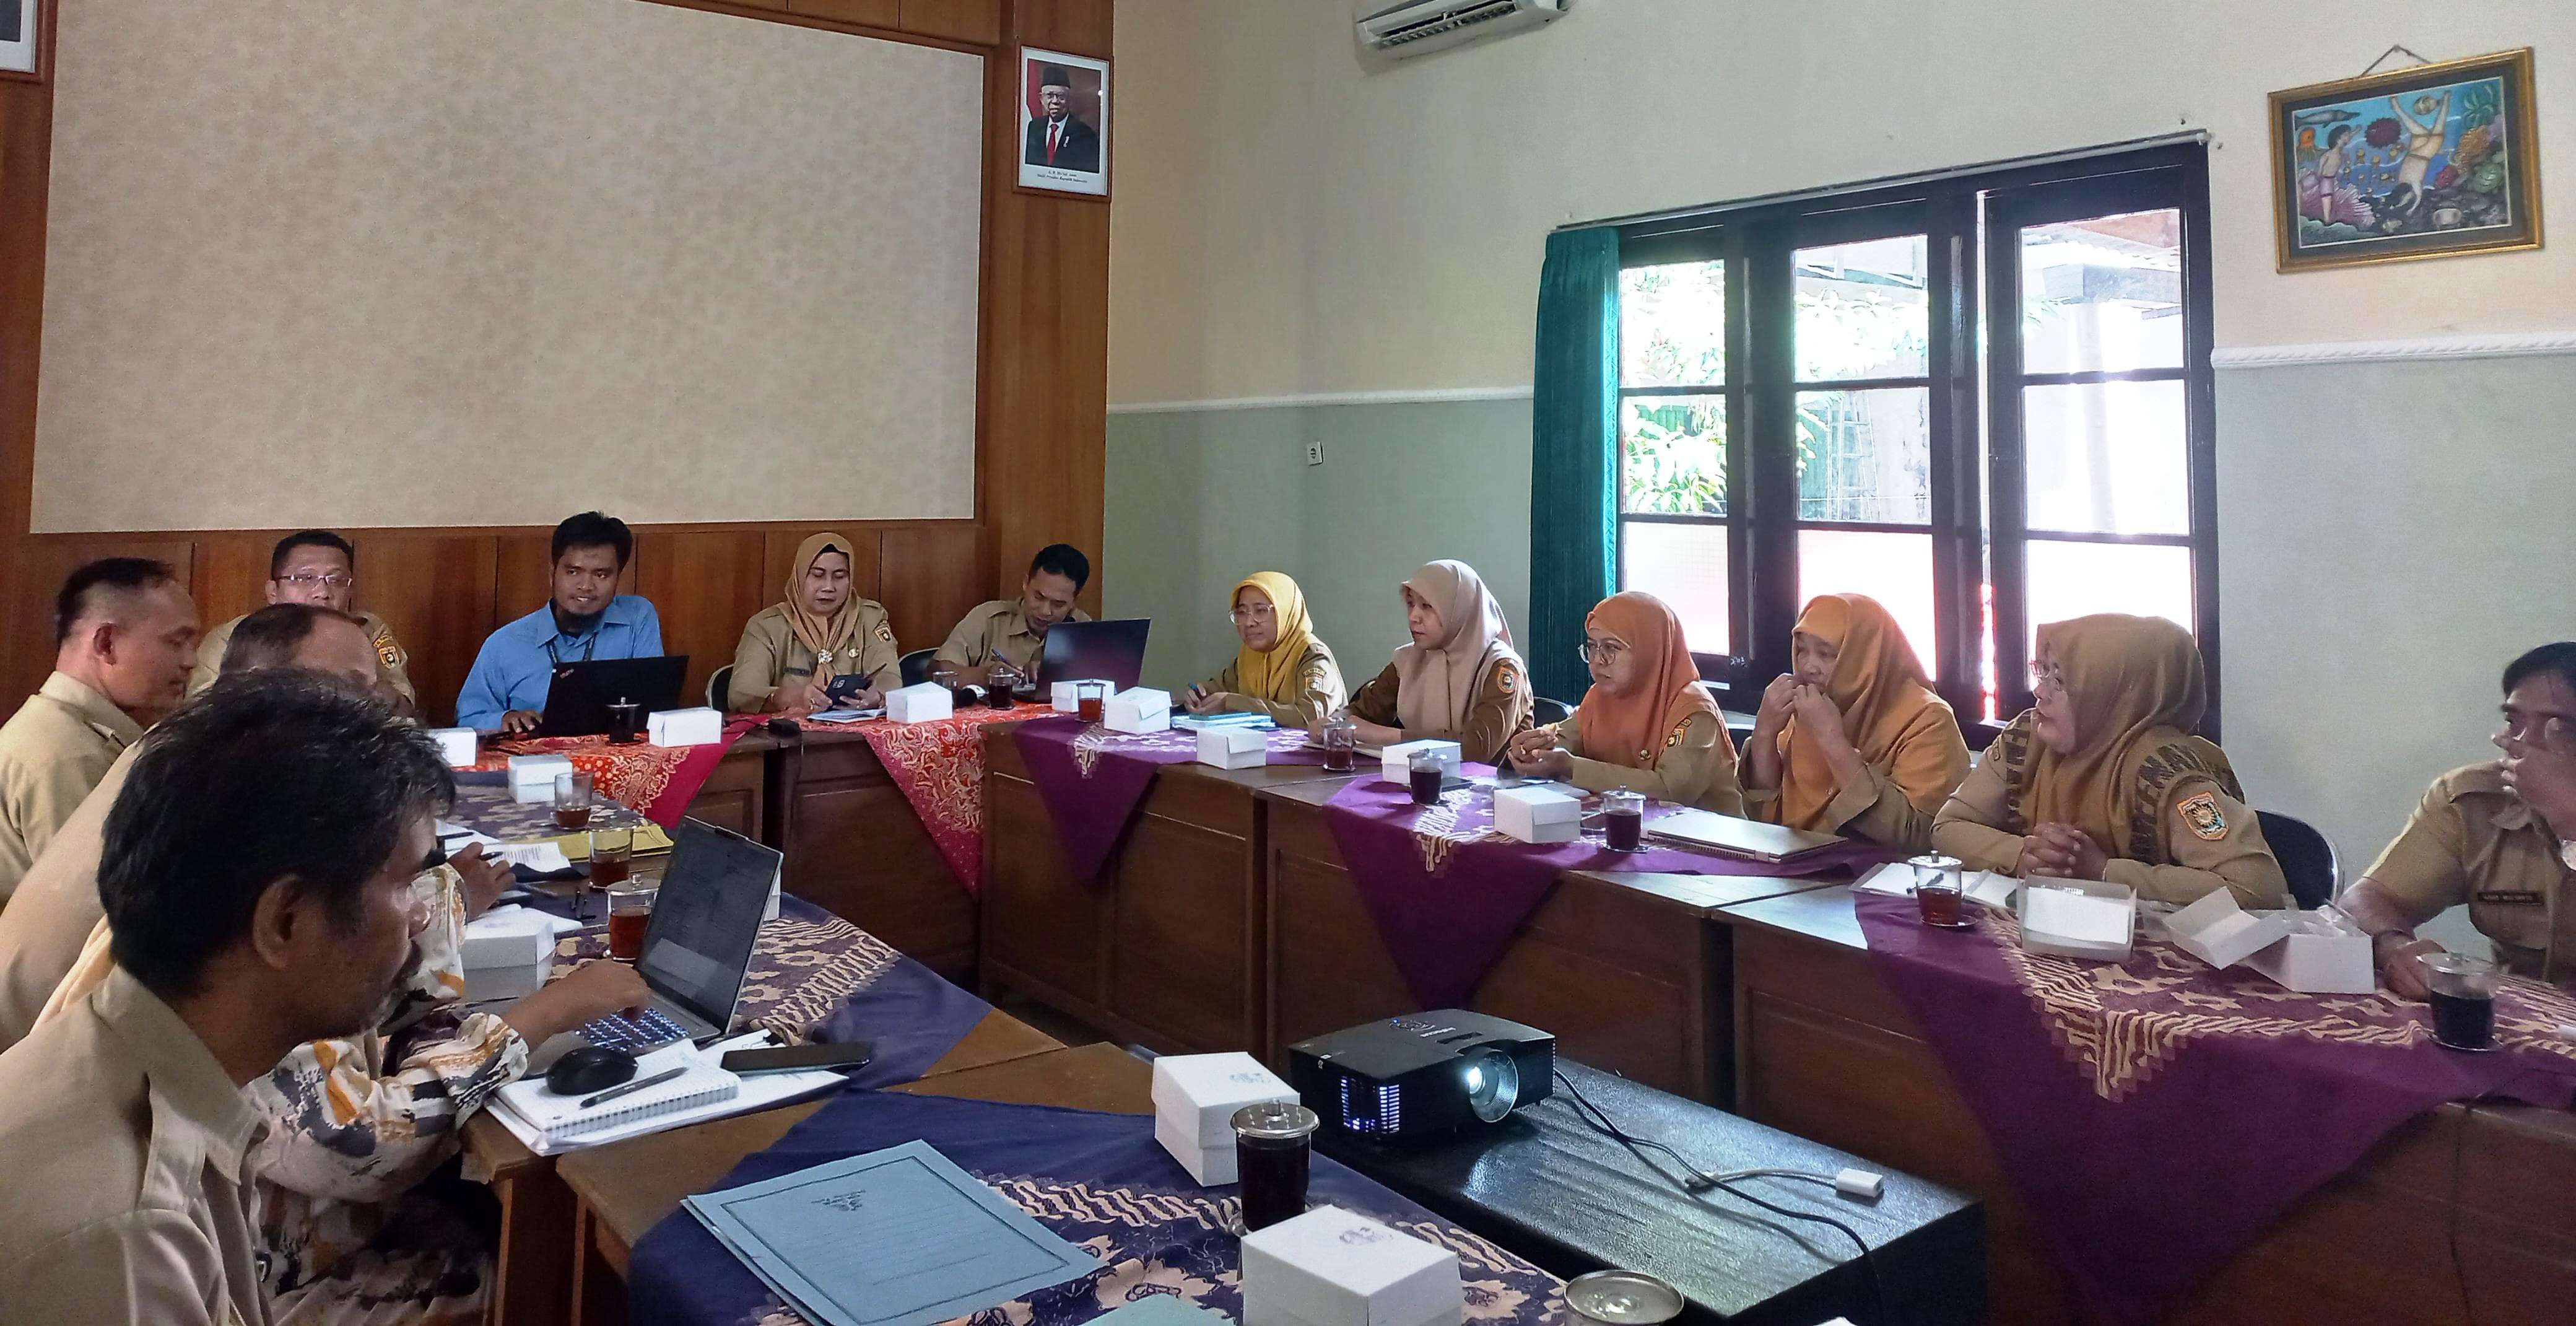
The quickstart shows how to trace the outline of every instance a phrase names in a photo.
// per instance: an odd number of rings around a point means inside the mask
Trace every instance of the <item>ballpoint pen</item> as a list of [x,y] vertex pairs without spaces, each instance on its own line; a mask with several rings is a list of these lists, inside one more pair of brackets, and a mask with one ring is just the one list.
[[679,1077],[688,1070],[688,1065],[681,1065],[650,1076],[625,1083],[590,1096],[582,1100],[578,1108],[586,1110],[608,1101]]

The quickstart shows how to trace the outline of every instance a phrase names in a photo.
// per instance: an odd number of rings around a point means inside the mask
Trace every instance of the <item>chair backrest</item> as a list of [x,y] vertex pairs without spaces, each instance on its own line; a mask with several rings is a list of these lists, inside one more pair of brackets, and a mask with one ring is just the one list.
[[735,669],[733,663],[720,666],[710,677],[706,689],[706,705],[722,714],[729,712],[729,693],[730,681]]
[[901,685],[908,686],[920,684],[928,680],[932,661],[936,653],[936,649],[920,649],[902,655],[899,661]]
[[1534,696],[1532,720],[1535,725],[1546,726],[1564,722],[1570,715],[1573,709],[1563,701]]
[[2265,838],[2281,865],[2297,907],[2313,910],[2331,900],[2340,885],[2339,863],[2331,843],[2316,829],[2301,819],[2274,811],[2257,811],[2258,818]]

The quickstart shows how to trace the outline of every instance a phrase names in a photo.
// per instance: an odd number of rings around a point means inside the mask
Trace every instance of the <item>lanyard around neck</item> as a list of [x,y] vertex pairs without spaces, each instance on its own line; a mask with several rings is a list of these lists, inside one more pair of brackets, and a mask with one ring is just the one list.
[[[592,661],[599,639],[605,625],[604,619],[588,635],[586,644],[579,661],[584,662]],[[561,666],[564,661],[556,648],[556,639],[560,638],[561,634],[559,629],[555,638],[550,638],[544,643],[544,647],[554,665]]]

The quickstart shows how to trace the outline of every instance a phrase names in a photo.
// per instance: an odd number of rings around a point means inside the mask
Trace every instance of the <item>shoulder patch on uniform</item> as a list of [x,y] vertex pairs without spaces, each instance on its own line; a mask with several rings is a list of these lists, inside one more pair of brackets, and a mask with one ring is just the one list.
[[1497,664],[1496,670],[1497,684],[1500,690],[1507,694],[1514,691],[1517,685],[1516,670],[1509,662]]
[[875,627],[874,634],[885,644],[891,646],[896,644],[896,639],[888,623],[881,621]]
[[388,625],[380,628],[372,640],[381,663],[387,668],[398,667],[402,661],[402,653]]
[[2217,841],[2225,838],[2230,831],[2224,813],[2219,806],[2214,793],[2205,791],[2184,799],[2175,806],[2185,823],[2196,836],[2207,841]]
[[1674,725],[1664,744],[1666,749],[1671,749],[1678,746],[1684,738],[1690,723],[1690,718],[1686,717]]

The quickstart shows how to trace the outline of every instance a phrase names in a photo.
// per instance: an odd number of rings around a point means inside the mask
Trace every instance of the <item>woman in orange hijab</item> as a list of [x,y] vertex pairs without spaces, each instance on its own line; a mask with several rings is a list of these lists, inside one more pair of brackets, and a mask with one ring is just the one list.
[[1929,848],[1934,815],[1969,773],[1969,752],[1949,706],[1935,694],[1893,615],[1874,599],[1859,595],[1823,595],[1810,602],[1793,630],[1793,671],[1775,680],[1765,692],[1739,770],[1752,816],[1804,830],[1858,837],[1917,854]]
[[2285,907],[2286,881],[2223,750],[2192,733],[2206,711],[2206,674],[2194,640],[2183,627],[2162,619],[2104,613],[2039,627],[2031,678],[2036,705],[2009,724],[1936,818],[1932,846],[1974,868],[2016,874],[2105,881],[2131,886],[2141,898],[2185,904],[2224,887],[2247,908]]
[[1731,815],[1744,813],[1734,751],[1720,708],[1701,681],[1685,642],[1682,623],[1669,605],[1652,595],[1631,591],[1604,600],[1587,616],[1584,655],[1594,681],[1576,710],[1559,724],[1522,733],[1510,745],[1513,769],[1527,776],[1564,780],[1591,792],[1626,787],[1655,798]]

